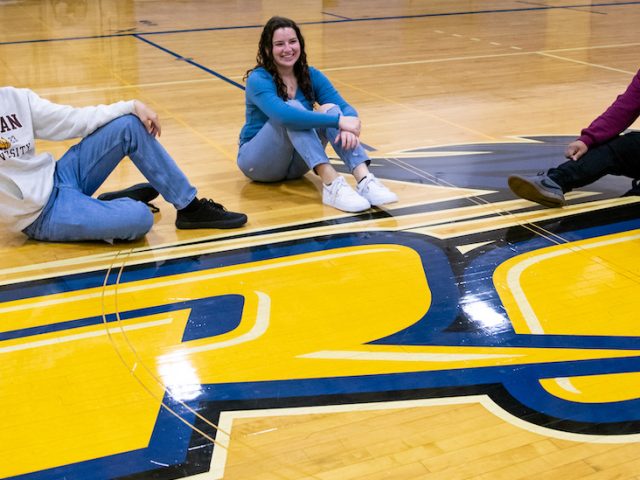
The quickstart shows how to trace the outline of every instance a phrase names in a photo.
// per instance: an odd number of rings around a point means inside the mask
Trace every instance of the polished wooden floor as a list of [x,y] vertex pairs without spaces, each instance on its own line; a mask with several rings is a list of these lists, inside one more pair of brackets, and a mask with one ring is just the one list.
[[[247,226],[235,231],[176,231],[172,206],[159,199],[155,226],[142,242],[41,244],[2,231],[0,241],[0,477],[36,480],[211,479],[640,479],[640,299],[639,197],[620,197],[630,186],[629,179],[607,178],[570,195],[567,207],[550,211],[513,197],[505,183],[510,172],[537,172],[562,162],[562,149],[624,90],[638,68],[640,1],[303,0],[299,1],[0,0],[0,77],[4,84],[30,88],[54,102],[80,106],[137,97],[159,112],[163,126],[161,141],[204,195],[249,215]],[[254,64],[260,27],[274,13],[291,17],[301,24],[310,63],[324,71],[360,114],[374,172],[399,194],[400,203],[354,216],[322,206],[317,177],[273,185],[253,184],[235,167],[238,134],[244,119],[243,73]],[[126,159],[99,191],[115,189],[141,181],[140,175]],[[39,142],[38,149],[60,155],[75,142]]]

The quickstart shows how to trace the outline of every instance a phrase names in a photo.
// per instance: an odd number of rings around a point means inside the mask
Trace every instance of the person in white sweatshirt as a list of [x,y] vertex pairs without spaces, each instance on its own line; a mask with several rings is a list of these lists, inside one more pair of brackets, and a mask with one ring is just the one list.
[[[113,104],[76,108],[50,102],[28,89],[0,87],[0,227],[13,232],[22,232],[32,239],[62,242],[92,240],[135,240],[145,235],[153,225],[153,215],[145,202],[160,194],[177,209],[176,227],[180,229],[211,228],[237,228],[247,223],[246,215],[229,211],[213,200],[196,197],[196,190],[156,138],[162,132],[158,117],[153,110],[138,100],[122,101]],[[93,198],[95,192],[125,156],[130,158],[149,183]],[[63,140],[82,137],[80,142],[73,146],[57,161],[48,153],[36,153],[34,139]]]

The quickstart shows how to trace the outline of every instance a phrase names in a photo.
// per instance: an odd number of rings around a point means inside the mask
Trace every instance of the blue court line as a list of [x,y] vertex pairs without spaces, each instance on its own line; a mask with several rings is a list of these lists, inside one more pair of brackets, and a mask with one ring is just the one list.
[[143,37],[138,34],[134,34],[133,36],[138,39],[163,51],[173,56],[178,59],[190,64],[226,82],[243,90],[245,90],[244,86],[214,71],[202,65],[197,63],[190,59],[182,56]]
[[[379,17],[347,18],[340,18],[333,20],[328,20],[305,22],[298,22],[299,25],[311,25],[356,22],[381,21],[437,17],[491,14],[525,12],[562,9],[579,8],[608,7],[639,5],[640,1],[629,1],[627,2],[576,4],[572,4],[552,6],[538,6],[519,8],[450,12],[420,14]],[[257,25],[238,25],[226,27],[209,27],[189,29],[156,31],[131,33],[116,33],[112,34],[46,39],[22,40],[18,41],[0,42],[0,45],[8,45],[79,40],[102,39],[106,38],[148,35],[158,35],[199,32],[263,28],[263,24]]]
[[324,15],[326,15],[338,18],[345,20],[353,20],[353,18],[339,15],[328,12],[322,11],[321,13]]

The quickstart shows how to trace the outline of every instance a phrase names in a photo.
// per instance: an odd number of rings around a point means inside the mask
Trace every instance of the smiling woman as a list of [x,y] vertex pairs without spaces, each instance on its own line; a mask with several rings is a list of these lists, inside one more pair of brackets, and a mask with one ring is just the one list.
[[[238,166],[246,176],[255,181],[274,182],[299,178],[312,169],[323,181],[323,203],[343,211],[356,212],[397,201],[397,196],[378,181],[368,169],[369,157],[360,143],[360,121],[354,108],[346,102],[323,73],[307,64],[304,39],[295,21],[281,17],[272,17],[265,26],[261,35],[255,67],[247,72],[246,105],[246,122],[240,134],[240,147],[238,155]],[[356,190],[350,187],[331,165],[324,149],[329,141],[358,183]]]

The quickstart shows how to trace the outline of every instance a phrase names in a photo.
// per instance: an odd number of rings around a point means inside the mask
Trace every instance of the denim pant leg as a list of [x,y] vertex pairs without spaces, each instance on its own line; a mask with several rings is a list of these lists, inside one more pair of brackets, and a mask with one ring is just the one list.
[[285,128],[269,120],[252,139],[240,146],[237,159],[238,168],[250,179],[261,182],[275,182],[299,178],[308,172],[310,168],[294,147]]
[[100,128],[74,146],[57,162],[52,195],[39,218],[23,232],[38,240],[58,241],[103,240],[123,239],[130,240],[143,236],[153,225],[153,217],[145,205],[130,199],[121,199],[105,202],[90,197],[124,157],[128,155],[141,172],[166,200],[181,208],[187,205],[195,196],[196,191],[168,154],[155,138],[147,133],[139,119],[131,114],[119,118]]
[[151,228],[153,224],[153,215],[144,203],[125,198],[104,202],[84,194],[77,188],[60,184],[60,180],[56,178],[54,188],[47,204],[38,219],[23,231],[28,236],[36,240],[56,242],[90,241],[134,240],[144,236]]
[[[368,155],[365,149],[360,145],[353,149],[344,149],[341,144],[335,142],[335,139],[338,135],[340,129],[334,128],[326,128],[324,129],[319,129],[318,132],[324,145],[329,142],[340,159],[344,162],[350,173],[359,165],[366,162],[368,166],[370,162]],[[328,113],[337,114],[343,114],[338,106],[335,106],[328,110]]]
[[615,138],[608,142],[591,149],[577,161],[569,160],[555,168],[549,169],[548,174],[550,178],[560,185],[565,193],[572,190],[592,183],[606,175],[623,175],[632,178],[640,178],[640,134],[632,132]]
[[85,194],[92,195],[125,156],[128,156],[143,175],[166,200],[178,209],[184,208],[196,197],[196,189],[191,184],[172,158],[155,138],[147,132],[140,120],[135,115],[127,115],[116,119],[94,132],[72,148],[78,150],[77,156],[80,161],[73,161],[66,165],[65,156],[58,163],[65,168],[65,174],[74,176],[71,181],[78,185]]

